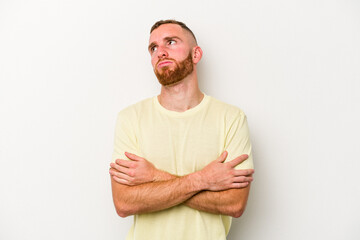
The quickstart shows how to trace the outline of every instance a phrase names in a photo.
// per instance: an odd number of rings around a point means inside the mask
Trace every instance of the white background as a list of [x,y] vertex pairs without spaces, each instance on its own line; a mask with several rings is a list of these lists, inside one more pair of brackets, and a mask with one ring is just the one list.
[[141,1],[60,0],[46,1],[0,0],[0,182],[0,240],[49,239],[124,239],[133,218],[118,218],[113,207],[108,172],[112,151],[115,120],[118,111],[135,102],[158,94],[160,87],[152,71],[147,47],[150,27],[156,20],[171,18],[183,21],[193,30],[204,53],[199,69],[200,85],[205,93],[239,107],[247,114],[253,144],[256,172],[246,212],[241,218],[235,219],[228,239],[269,240],[360,239],[359,134],[360,110],[360,2],[355,0],[299,1],[280,0],[268,1]]

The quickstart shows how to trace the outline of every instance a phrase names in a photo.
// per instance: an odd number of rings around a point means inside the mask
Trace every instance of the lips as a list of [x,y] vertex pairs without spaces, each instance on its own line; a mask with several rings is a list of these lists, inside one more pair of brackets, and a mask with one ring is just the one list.
[[156,65],[159,67],[164,67],[169,65],[173,63],[171,62],[173,61],[165,60],[160,62]]

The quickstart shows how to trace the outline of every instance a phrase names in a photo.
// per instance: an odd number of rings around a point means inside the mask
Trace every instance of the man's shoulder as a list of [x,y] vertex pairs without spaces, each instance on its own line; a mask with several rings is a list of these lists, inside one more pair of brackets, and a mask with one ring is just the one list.
[[148,108],[152,105],[154,97],[151,97],[144,99],[137,102],[126,107],[119,111],[118,115],[132,115],[137,114],[144,110],[145,109],[150,109]]
[[245,116],[245,114],[238,106],[224,102],[223,101],[218,99],[211,96],[209,96],[211,100],[211,107],[220,114],[222,114],[229,117],[244,116]]

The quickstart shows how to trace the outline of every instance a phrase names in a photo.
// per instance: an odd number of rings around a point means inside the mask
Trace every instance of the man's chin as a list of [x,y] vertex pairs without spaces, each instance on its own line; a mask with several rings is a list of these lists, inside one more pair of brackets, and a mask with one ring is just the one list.
[[162,72],[157,72],[157,74],[156,75],[159,82],[162,86],[170,86],[175,84],[181,81],[183,79],[178,79],[174,76],[172,75],[174,74],[169,71],[166,71]]
[[165,67],[163,67],[157,70],[158,75],[165,76],[170,76],[171,74],[174,70],[167,66]]
[[171,87],[181,83],[183,80],[182,78],[181,80],[169,81],[160,81],[159,79],[160,84],[165,87]]

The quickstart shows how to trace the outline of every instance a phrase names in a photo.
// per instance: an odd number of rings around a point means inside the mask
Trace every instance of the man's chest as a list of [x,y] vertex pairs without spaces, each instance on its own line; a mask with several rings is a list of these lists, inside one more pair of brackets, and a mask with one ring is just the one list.
[[161,119],[142,119],[139,124],[138,141],[139,145],[139,149],[143,157],[155,164],[157,168],[164,170],[173,174],[182,175],[197,171],[201,169],[209,163],[217,158],[223,150],[224,146],[223,128],[221,122],[208,121],[205,119],[200,119],[192,118],[191,120],[177,119],[168,119],[165,117]]

